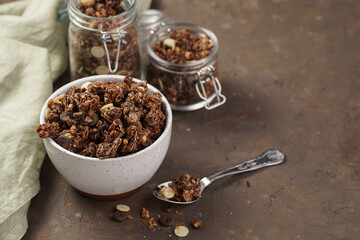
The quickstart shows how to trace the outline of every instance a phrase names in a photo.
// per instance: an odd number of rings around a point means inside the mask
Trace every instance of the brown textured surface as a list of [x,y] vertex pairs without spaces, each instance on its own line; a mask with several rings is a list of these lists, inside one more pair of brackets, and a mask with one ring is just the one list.
[[[304,239],[353,240],[360,239],[360,140],[360,77],[360,2],[355,0],[314,1],[310,0],[299,1],[281,0],[262,1],[258,0],[228,0],[216,1],[200,0],[164,1],[156,3],[177,22],[191,22],[210,28],[219,37],[220,53],[219,61],[220,77],[227,100],[226,105],[211,111],[202,110],[186,113],[174,113],[173,135],[165,161],[153,179],[134,195],[118,201],[104,201],[92,200],[79,194],[60,176],[47,158],[44,163],[41,174],[41,191],[33,200],[28,214],[29,230],[23,239],[66,239],[176,239],[171,229],[157,228],[149,230],[145,221],[139,217],[140,207],[146,207],[156,216],[164,205],[150,194],[155,184],[177,176],[184,172],[200,176],[207,176],[255,156],[268,148],[277,148],[285,152],[288,161],[284,164],[250,173],[224,178],[206,188],[202,199],[190,206],[174,206],[179,213],[173,215],[176,224],[184,223],[190,226],[192,220],[201,219],[205,226],[198,230],[191,229],[187,239],[210,239],[297,240]],[[111,220],[112,210],[118,202],[131,206],[133,219],[120,223]],[[64,75],[62,84],[69,78]]]

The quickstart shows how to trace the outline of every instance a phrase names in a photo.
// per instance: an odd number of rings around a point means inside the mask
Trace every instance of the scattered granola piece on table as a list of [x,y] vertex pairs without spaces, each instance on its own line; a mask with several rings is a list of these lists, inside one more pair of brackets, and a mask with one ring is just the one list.
[[195,228],[198,229],[198,228],[202,228],[203,226],[203,222],[200,220],[193,220],[191,225]]

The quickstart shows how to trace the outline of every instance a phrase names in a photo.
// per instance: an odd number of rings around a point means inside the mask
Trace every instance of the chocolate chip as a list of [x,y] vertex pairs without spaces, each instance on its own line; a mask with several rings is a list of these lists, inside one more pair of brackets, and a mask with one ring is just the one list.
[[174,220],[173,219],[170,215],[166,214],[164,215],[159,218],[159,222],[162,226],[167,227],[172,226],[174,224]]
[[63,122],[65,122],[69,119],[71,118],[65,113],[67,112],[63,111],[60,115],[60,120]]
[[70,145],[70,141],[69,137],[68,137],[64,135],[60,135],[62,136],[59,136],[56,140],[57,143],[62,147],[66,149],[69,149]]
[[95,113],[94,112],[93,116],[86,116],[85,118],[84,125],[88,125],[92,126],[96,124],[99,119],[99,116]]
[[122,213],[116,210],[117,211],[114,211],[113,215],[113,219],[119,222],[122,222],[126,220],[127,218],[127,214]]

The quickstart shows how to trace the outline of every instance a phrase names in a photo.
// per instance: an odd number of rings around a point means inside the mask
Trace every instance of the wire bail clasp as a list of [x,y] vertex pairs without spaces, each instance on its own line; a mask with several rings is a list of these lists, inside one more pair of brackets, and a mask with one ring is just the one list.
[[[120,48],[122,40],[126,37],[127,33],[126,31],[120,31],[120,29],[116,30],[118,31],[102,32],[101,33],[101,41],[103,42],[107,58],[107,62],[110,73],[116,73],[118,68],[118,64],[120,51]],[[118,41],[116,57],[116,61],[115,64],[114,69],[112,68],[109,50],[108,49],[107,43],[111,43],[114,41]]]
[[[226,102],[226,98],[222,93],[221,95],[222,88],[220,83],[218,79],[215,75],[215,68],[211,65],[201,68],[197,73],[199,77],[199,80],[195,85],[196,90],[200,98],[205,101],[205,107],[208,111],[209,110],[213,109],[225,103]],[[211,98],[211,96],[207,96],[206,90],[204,84],[208,81],[212,81],[215,92],[215,98]]]
[[153,34],[159,29],[166,26],[166,23],[165,22],[161,22],[159,25],[154,27],[150,29],[149,33],[152,35]]

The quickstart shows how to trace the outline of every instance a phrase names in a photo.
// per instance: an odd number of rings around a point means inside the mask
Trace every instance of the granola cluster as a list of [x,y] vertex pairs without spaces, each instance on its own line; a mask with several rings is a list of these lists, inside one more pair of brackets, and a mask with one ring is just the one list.
[[[108,18],[116,16],[125,11],[121,4],[122,0],[82,0],[77,7],[79,11],[89,16],[95,17],[104,19],[88,19],[89,23],[86,27],[93,30],[92,31],[80,28],[72,23],[69,28],[69,43],[71,70],[72,78],[77,79],[88,76],[95,75],[107,74],[111,73],[109,69],[106,50],[104,43],[105,41],[108,51],[111,68],[114,69],[116,64],[117,54],[119,57],[117,70],[114,74],[138,77],[140,76],[140,56],[138,42],[138,37],[135,25],[131,24],[127,27],[120,30],[127,33],[120,34],[121,38],[119,41],[119,35],[115,33],[107,34],[106,42],[103,38],[106,35],[102,35],[101,31],[105,32],[115,32],[127,23],[122,23],[125,17]],[[120,51],[117,50],[120,43]]]
[[46,113],[46,123],[38,126],[36,131],[41,138],[45,138],[49,137],[55,140],[58,144],[72,152],[86,156],[95,157],[102,159],[116,157],[130,154],[138,151],[150,145],[160,136],[165,125],[165,116],[162,110],[162,97],[160,93],[156,92],[148,94],[146,82],[135,82],[129,78],[125,78],[124,82],[116,83],[111,81],[105,82],[89,82],[84,84],[80,87],[71,87],[67,94],[60,95],[48,102],[48,109]]
[[[205,90],[208,97],[214,93],[214,87],[212,81],[207,81],[207,79],[200,79],[196,73],[188,74],[169,72],[160,69],[150,61],[147,71],[147,78],[150,83],[161,91],[169,101],[172,104],[181,106],[195,103],[202,101],[195,90],[195,84],[201,80],[206,80],[205,84]],[[157,56],[171,63],[180,64],[192,63],[207,57],[212,52],[213,44],[209,36],[201,36],[195,35],[184,29],[180,29],[178,30],[170,30],[168,38],[162,40],[160,43],[153,46],[153,50]]]
[[79,11],[89,16],[97,17],[101,18],[115,16],[125,11],[121,5],[122,0],[82,0],[77,7]]
[[197,199],[201,197],[200,188],[200,178],[196,177],[193,177],[188,174],[183,174],[178,178],[176,178],[175,183],[170,183],[168,186],[173,189],[175,195],[171,200],[182,202],[189,202]]
[[159,44],[155,44],[153,47],[154,52],[161,58],[169,62],[174,63],[182,64],[196,61],[204,58],[208,56],[211,52],[213,45],[209,36],[199,36],[192,34],[185,29],[180,29],[178,30],[170,30],[169,34],[169,38],[162,40]]

